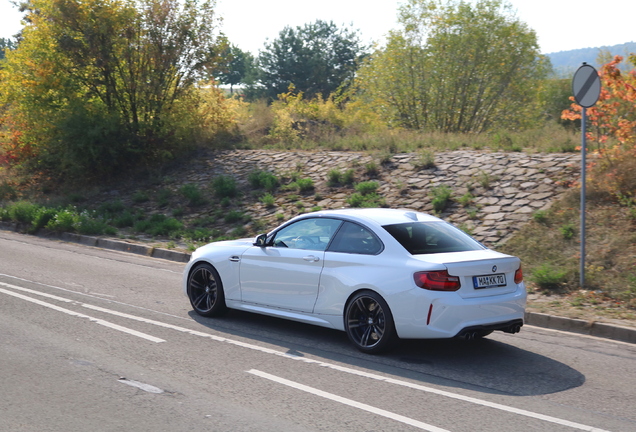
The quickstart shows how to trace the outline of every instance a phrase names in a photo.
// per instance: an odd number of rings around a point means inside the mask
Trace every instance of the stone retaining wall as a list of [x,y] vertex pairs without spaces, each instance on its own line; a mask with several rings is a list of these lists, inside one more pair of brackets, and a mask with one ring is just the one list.
[[[380,185],[378,192],[385,198],[388,207],[413,209],[429,213],[433,213],[432,191],[436,186],[445,185],[453,190],[453,200],[440,217],[470,232],[479,240],[492,245],[505,241],[537,211],[547,209],[571,183],[578,180],[580,169],[580,154],[549,154],[495,153],[465,150],[436,153],[434,168],[419,169],[421,155],[416,153],[394,155],[387,161],[365,153],[349,152],[328,152],[248,150],[220,151],[200,162],[201,166],[183,179],[181,184],[196,182],[207,183],[220,174],[234,176],[242,187],[248,191],[247,175],[257,169],[271,171],[280,176],[298,171],[301,177],[311,177],[316,189],[310,194],[300,195],[291,203],[288,193],[276,192],[276,207],[269,209],[255,199],[246,210],[256,219],[263,220],[270,229],[278,224],[276,213],[282,213],[286,219],[302,210],[309,211],[314,208],[330,209],[348,207],[347,199],[354,191],[353,186],[332,188],[327,184],[328,172],[336,167],[342,171],[352,168],[356,171],[355,181],[376,180]],[[374,164],[378,169],[377,176],[368,176],[367,164]],[[464,196],[466,202],[460,203],[459,198]],[[473,198],[468,201],[468,192]]]

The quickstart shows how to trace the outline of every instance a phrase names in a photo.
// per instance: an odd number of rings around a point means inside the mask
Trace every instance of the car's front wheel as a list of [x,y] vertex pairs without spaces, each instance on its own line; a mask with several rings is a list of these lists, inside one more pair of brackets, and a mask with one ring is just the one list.
[[344,318],[345,330],[350,340],[360,351],[371,354],[376,354],[388,348],[396,340],[396,334],[392,314],[385,300],[377,293],[370,291],[363,291],[358,293],[351,299],[347,305]]
[[202,263],[195,266],[190,273],[187,286],[187,291],[190,302],[193,308],[197,314],[208,317],[218,316],[226,312],[227,309],[225,301],[222,283],[217,271],[210,264]]

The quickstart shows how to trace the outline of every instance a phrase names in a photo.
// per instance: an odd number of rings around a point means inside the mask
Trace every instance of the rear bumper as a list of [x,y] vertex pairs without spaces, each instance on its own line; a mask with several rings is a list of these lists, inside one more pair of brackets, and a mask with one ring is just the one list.
[[498,330],[508,333],[514,334],[519,332],[524,323],[522,319],[517,319],[505,322],[489,324],[470,326],[463,329],[455,336],[460,337],[464,337],[468,339],[472,339],[481,334],[485,332],[490,332]]
[[527,295],[523,282],[515,292],[499,295],[477,298],[466,299],[462,298],[455,293],[441,293],[434,299],[425,297],[421,291],[413,291],[411,301],[407,304],[396,305],[399,310],[395,310],[391,305],[397,332],[399,337],[405,339],[418,339],[451,338],[462,335],[472,331],[481,331],[500,330],[515,334],[523,324]]

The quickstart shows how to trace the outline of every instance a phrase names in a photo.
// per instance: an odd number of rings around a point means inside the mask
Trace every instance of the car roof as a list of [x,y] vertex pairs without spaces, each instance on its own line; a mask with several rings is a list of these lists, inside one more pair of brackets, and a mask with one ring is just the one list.
[[347,209],[327,210],[309,214],[304,216],[314,216],[327,217],[331,216],[344,218],[354,220],[373,222],[381,226],[403,223],[422,222],[440,222],[441,219],[428,214],[406,209],[370,208],[345,208]]

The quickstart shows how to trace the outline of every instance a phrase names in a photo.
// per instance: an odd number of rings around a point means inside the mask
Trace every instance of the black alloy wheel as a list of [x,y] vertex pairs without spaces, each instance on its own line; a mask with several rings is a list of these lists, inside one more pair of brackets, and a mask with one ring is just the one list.
[[344,318],[345,330],[350,340],[360,351],[371,354],[375,354],[383,351],[393,344],[396,338],[395,328],[392,315],[387,304],[381,296],[374,292],[370,291],[363,291],[355,295],[347,305]]
[[222,283],[217,271],[210,265],[206,263],[195,265],[189,276],[187,286],[187,291],[190,302],[193,308],[197,314],[208,317],[218,316],[224,313],[227,309],[225,301]]

